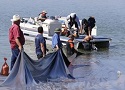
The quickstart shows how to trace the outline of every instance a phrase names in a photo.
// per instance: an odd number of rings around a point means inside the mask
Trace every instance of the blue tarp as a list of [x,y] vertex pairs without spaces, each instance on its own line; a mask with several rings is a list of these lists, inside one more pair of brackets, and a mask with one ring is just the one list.
[[49,79],[55,79],[63,77],[63,78],[67,78],[74,79],[74,78],[70,73],[68,69],[68,67],[70,63],[67,58],[64,54],[62,50],[61,49],[55,52],[51,53],[50,53],[43,58],[38,60],[34,60],[32,59],[22,50],[18,56],[17,60],[16,61],[14,66],[9,75],[6,79],[1,85],[2,86],[16,87],[25,86],[29,86],[38,84],[40,82],[45,82]]

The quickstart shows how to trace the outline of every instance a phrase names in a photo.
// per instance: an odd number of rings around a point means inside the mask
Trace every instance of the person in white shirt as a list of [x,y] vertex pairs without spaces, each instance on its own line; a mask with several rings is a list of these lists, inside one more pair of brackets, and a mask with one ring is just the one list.
[[[76,32],[77,35],[80,29],[80,22],[78,16],[77,17],[76,13],[71,13],[71,14],[67,16],[66,21],[65,25],[66,23],[66,28],[70,30],[71,30],[73,26],[74,24],[75,26],[75,28],[77,29]],[[70,32],[71,32],[72,31],[70,31]]]

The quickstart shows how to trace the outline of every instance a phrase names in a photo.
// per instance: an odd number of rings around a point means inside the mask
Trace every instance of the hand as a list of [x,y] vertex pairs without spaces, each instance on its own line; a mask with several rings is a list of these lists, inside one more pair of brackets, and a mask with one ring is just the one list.
[[57,47],[56,49],[59,50],[61,48]]
[[45,54],[42,56],[45,57]]
[[23,49],[22,46],[20,46],[18,47],[20,51]]

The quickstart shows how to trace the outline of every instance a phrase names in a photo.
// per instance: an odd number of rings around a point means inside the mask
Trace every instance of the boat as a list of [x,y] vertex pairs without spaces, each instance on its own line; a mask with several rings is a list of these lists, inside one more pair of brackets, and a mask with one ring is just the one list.
[[[65,24],[64,24],[66,20],[66,17],[59,17],[55,19],[54,17],[54,19],[50,18],[47,19],[43,22],[38,22],[35,20],[36,16],[35,18],[31,17],[25,18],[25,17],[21,19],[21,21],[20,26],[22,31],[23,31],[24,35],[26,38],[26,39],[35,41],[34,40],[36,39],[34,39],[37,34],[38,34],[37,29],[40,26],[42,26],[44,30],[43,36],[48,40],[46,41],[51,41],[52,39],[52,37],[54,33],[55,28],[62,28],[60,29],[64,30]],[[109,44],[111,43],[109,43],[111,40],[111,38],[107,38],[102,36],[97,36],[97,26],[95,26],[92,30],[92,35],[93,39],[91,40],[89,41],[91,42],[84,42],[83,44],[83,38],[87,35],[79,35],[79,36],[77,39],[76,37],[74,41],[75,43],[75,48],[78,49],[83,49],[84,45],[82,44],[89,45],[87,44],[92,45],[93,45],[97,48],[109,48]],[[65,36],[60,36],[60,39],[64,45],[66,45],[66,41],[67,42],[69,38]],[[51,44],[51,42],[47,42],[48,45],[48,43]],[[71,28],[74,29],[75,29],[75,27]],[[81,20],[80,21],[81,23]]]

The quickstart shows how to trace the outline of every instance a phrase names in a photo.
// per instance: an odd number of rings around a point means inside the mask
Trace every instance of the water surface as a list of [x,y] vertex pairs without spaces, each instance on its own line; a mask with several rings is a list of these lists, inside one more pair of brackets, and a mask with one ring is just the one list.
[[[124,71],[125,65],[125,59],[124,61],[125,55],[125,39],[124,35],[125,23],[125,4],[124,6],[125,0],[95,0],[65,0],[61,1],[57,0],[34,0],[36,1],[28,0],[1,0],[0,7],[1,18],[0,19],[0,61],[1,65],[3,62],[3,58],[6,57],[8,58],[8,64],[10,63],[10,59],[11,55],[10,47],[8,39],[8,32],[10,25],[11,27],[11,22],[10,20],[14,14],[18,14],[23,17],[31,17],[38,16],[38,14],[43,10],[45,10],[49,13],[46,15],[50,16],[55,15],[66,16],[72,12],[76,12],[80,19],[84,18],[88,18],[90,16],[94,16],[96,20],[96,22],[98,29],[98,35],[104,36],[112,38],[112,41],[110,42],[110,46],[108,50],[104,50],[94,51],[88,52],[83,55],[79,57],[74,61],[74,65],[75,65],[71,71],[73,75],[77,78],[78,78],[77,85],[76,82],[66,83],[61,84],[66,87],[70,90],[76,90],[75,86],[76,84],[76,88],[79,84],[79,88],[86,88],[86,90],[124,90],[125,88],[125,79],[124,74],[125,76],[125,69]],[[26,48],[26,53],[28,53],[31,57],[36,58],[33,49],[34,51],[34,43],[28,41],[27,40],[25,50]],[[117,77],[117,71],[121,71],[122,73],[121,79]],[[85,64],[89,64],[88,66]],[[47,85],[49,84],[44,84]]]

